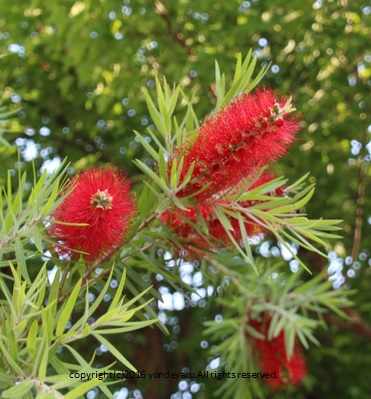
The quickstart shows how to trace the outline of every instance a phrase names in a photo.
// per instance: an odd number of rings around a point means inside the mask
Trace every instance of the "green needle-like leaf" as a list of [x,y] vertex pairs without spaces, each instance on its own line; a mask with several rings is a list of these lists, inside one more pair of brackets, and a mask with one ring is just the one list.
[[62,335],[71,315],[72,312],[75,306],[77,298],[79,294],[82,282],[82,279],[79,279],[79,280],[68,298],[68,299],[61,313],[60,312],[58,323],[56,329],[56,336],[58,337]]
[[12,387],[2,392],[1,397],[4,398],[12,398],[12,399],[16,398],[20,398],[28,392],[30,391],[33,386],[33,385],[32,381],[28,380],[24,380]]

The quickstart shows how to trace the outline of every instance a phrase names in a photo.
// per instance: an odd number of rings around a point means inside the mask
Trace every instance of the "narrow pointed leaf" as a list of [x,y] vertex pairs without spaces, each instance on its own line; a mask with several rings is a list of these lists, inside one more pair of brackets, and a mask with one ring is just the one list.
[[68,298],[67,302],[60,315],[59,318],[56,330],[56,336],[58,337],[62,335],[67,324],[71,314],[74,308],[78,295],[79,294],[82,282],[82,279],[79,279],[79,280]]

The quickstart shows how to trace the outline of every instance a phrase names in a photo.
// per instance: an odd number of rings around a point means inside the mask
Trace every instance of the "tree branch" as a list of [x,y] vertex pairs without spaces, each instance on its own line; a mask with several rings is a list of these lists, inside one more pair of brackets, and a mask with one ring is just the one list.
[[188,57],[190,58],[194,57],[193,51],[191,47],[187,45],[187,44],[182,33],[175,31],[173,26],[171,16],[170,18],[169,12],[164,2],[165,1],[157,0],[155,2],[155,11],[165,22],[171,37],[174,39],[177,44],[185,50]]
[[338,318],[333,315],[329,314],[325,316],[325,320],[330,324],[335,326],[344,331],[367,337],[371,339],[371,327],[362,317],[358,312],[353,309],[349,308],[347,309],[342,309],[349,317],[348,321],[344,321]]
[[355,222],[354,238],[352,250],[351,254],[353,262],[357,259],[359,252],[361,241],[362,236],[363,216],[363,208],[367,178],[365,171],[366,164],[362,162],[359,172],[358,182],[357,203]]

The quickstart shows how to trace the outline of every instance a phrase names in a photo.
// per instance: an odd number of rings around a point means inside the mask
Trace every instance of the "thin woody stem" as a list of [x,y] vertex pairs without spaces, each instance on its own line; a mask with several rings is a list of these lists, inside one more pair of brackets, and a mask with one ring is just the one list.
[[359,252],[362,234],[363,218],[363,207],[365,195],[366,184],[367,176],[365,172],[365,165],[363,162],[359,171],[359,176],[358,180],[359,180],[357,196],[357,204],[355,221],[354,238],[351,256],[352,256],[353,262],[357,259]]
[[59,289],[59,293],[61,294],[63,290],[65,283],[67,279],[67,277],[69,273],[69,267],[68,269],[63,271],[62,276],[62,278]]
[[[97,278],[101,279],[103,277],[107,275],[111,272],[111,268],[106,269],[102,271],[99,275],[95,276],[92,277],[93,272],[94,272],[98,269],[95,267],[96,268],[90,267],[82,277],[82,281],[81,290],[85,289],[91,282],[97,280]],[[69,290],[69,291],[64,294],[59,298],[58,303],[62,303],[66,297],[68,297],[72,291],[72,289]],[[131,254],[122,259],[122,263],[124,263],[130,260],[134,257],[135,254]],[[154,245],[153,243],[149,243],[147,244],[141,248],[141,251],[144,251],[148,249]]]
[[154,213],[139,225],[135,233],[135,235],[145,228],[146,227],[154,220],[159,216],[159,213],[156,212]]
[[207,254],[205,254],[205,259],[217,269],[224,274],[229,277],[234,284],[234,285],[239,286],[240,286],[240,282],[239,281],[231,272],[231,271],[219,262],[217,261],[211,256]]

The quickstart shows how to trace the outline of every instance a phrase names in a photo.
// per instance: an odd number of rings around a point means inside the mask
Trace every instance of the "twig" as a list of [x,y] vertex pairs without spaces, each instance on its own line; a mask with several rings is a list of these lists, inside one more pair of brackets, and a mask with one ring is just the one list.
[[205,259],[216,268],[221,272],[231,279],[231,280],[237,287],[240,286],[240,282],[239,281],[231,272],[231,271],[219,262],[215,260],[212,256],[210,256],[207,254],[205,254]]
[[134,235],[138,234],[138,233],[146,227],[154,220],[158,217],[159,214],[156,212],[154,212],[154,213],[141,223],[138,227]]
[[173,38],[180,47],[184,48],[188,57],[190,58],[194,57],[192,47],[188,46],[181,32],[176,32],[173,27],[172,21],[170,17],[169,12],[166,6],[164,1],[159,0],[155,0],[155,10],[157,14],[161,17],[162,17],[166,24],[171,37]]
[[359,172],[358,183],[357,204],[355,222],[354,238],[352,250],[351,254],[353,262],[357,259],[359,252],[361,241],[362,236],[363,216],[363,207],[364,201],[367,176],[365,172],[366,164],[362,162]]
[[342,330],[346,331],[367,337],[371,339],[371,327],[362,317],[358,312],[353,309],[347,308],[349,309],[342,309],[349,317],[348,321],[343,321],[331,314],[325,315],[325,318],[328,323],[334,325]]
[[[90,267],[82,277],[82,281],[81,290],[84,290],[91,282],[96,280],[97,278],[101,279],[103,277],[107,275],[111,272],[111,268],[106,269],[101,272],[98,276],[91,277],[92,273],[97,270],[94,268]],[[69,296],[72,291],[72,289],[61,296],[60,296],[59,300],[58,298],[58,303],[62,303],[65,299],[65,298]],[[135,254],[136,253],[129,255],[122,259],[123,264],[131,259],[132,259]],[[142,252],[154,245],[153,243],[149,243],[144,246],[141,249]]]

